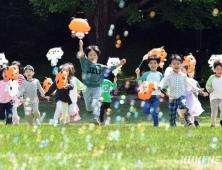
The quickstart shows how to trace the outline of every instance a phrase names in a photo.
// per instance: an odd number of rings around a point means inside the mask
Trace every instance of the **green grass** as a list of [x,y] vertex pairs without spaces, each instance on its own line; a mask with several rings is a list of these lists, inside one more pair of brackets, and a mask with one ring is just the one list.
[[[81,120],[68,126],[61,126],[53,127],[48,124],[49,120],[53,117],[55,106],[54,102],[47,102],[43,99],[40,103],[40,109],[41,113],[46,111],[46,115],[41,126],[36,126],[30,127],[24,118],[23,107],[18,109],[21,120],[20,126],[6,126],[5,122],[1,121],[0,126],[0,169],[22,169],[23,165],[27,169],[121,169],[195,169],[199,168],[208,169],[221,169],[221,159],[219,164],[205,164],[199,165],[194,163],[188,164],[182,164],[180,159],[184,156],[222,156],[221,129],[218,124],[216,128],[210,128],[210,114],[209,101],[205,100],[201,101],[203,106],[206,111],[201,117],[200,122],[201,128],[189,127],[182,127],[178,122],[178,127],[174,128],[169,127],[168,114],[168,106],[167,100],[160,104],[160,110],[164,113],[163,117],[167,119],[165,123],[160,121],[160,127],[152,127],[152,121],[147,121],[147,115],[144,115],[140,106],[140,101],[136,100],[135,106],[140,115],[135,119],[133,113],[129,119],[126,116],[130,106],[128,99],[124,105],[119,105],[118,109],[113,108],[111,114],[111,124],[104,126],[92,126],[91,122],[94,117],[86,112],[82,98],[78,103],[80,108]],[[115,123],[116,116],[124,117],[125,121],[120,124]],[[40,147],[43,140],[48,142],[46,146]],[[218,141],[214,142],[211,138],[217,137]]]

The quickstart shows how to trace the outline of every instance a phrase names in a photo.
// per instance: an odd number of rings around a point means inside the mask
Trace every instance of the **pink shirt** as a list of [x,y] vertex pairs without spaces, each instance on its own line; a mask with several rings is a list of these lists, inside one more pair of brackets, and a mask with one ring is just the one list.
[[11,101],[12,99],[12,98],[9,93],[8,91],[9,81],[7,83],[2,80],[0,82],[0,103],[7,103]]

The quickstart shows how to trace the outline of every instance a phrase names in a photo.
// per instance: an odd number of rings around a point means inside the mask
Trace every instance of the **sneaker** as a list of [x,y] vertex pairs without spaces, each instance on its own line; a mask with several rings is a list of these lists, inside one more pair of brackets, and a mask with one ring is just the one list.
[[198,121],[194,121],[194,125],[197,127],[201,127],[200,126]]
[[41,124],[38,118],[37,120],[36,118],[35,122],[37,126],[40,126]]
[[92,114],[92,111],[88,111],[89,114]]
[[222,120],[220,120],[220,124],[222,127]]
[[182,125],[186,124],[186,122],[185,118],[180,118],[180,122]]
[[210,127],[215,127],[215,125],[211,125]]
[[99,123],[98,119],[94,119],[93,122],[95,125],[99,125]]
[[193,123],[189,123],[188,126],[194,127],[194,124]]

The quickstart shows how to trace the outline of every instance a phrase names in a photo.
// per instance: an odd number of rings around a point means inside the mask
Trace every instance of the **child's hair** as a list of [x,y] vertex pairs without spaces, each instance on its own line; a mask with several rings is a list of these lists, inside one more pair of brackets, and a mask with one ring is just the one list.
[[97,53],[98,58],[99,56],[101,53],[101,52],[98,46],[90,45],[92,46],[88,46],[84,51],[85,55],[88,56],[88,53],[92,51],[95,51],[96,55]]
[[26,70],[30,70],[34,72],[34,68],[30,65],[28,65],[24,67],[24,73]]
[[154,56],[149,56],[147,60],[148,64],[149,64],[150,61],[153,60],[157,61],[158,65],[160,62],[160,56],[156,55],[152,55]]
[[182,60],[180,56],[176,54],[172,54],[169,60],[170,64],[171,64],[173,60],[177,60],[178,61],[182,64]]
[[18,67],[19,71],[19,73],[21,73],[22,67],[21,68],[21,63],[18,61],[14,61],[13,60],[12,65],[16,65]]
[[72,63],[68,62],[69,63],[65,63],[65,66],[67,66],[69,71],[69,76],[67,77],[71,78],[74,77],[75,69],[74,70],[74,65]]
[[0,80],[4,80],[3,79],[2,75],[3,73],[7,68],[1,68],[0,71]]
[[213,65],[214,69],[218,66],[221,66],[222,68],[222,62],[220,60],[216,60]]

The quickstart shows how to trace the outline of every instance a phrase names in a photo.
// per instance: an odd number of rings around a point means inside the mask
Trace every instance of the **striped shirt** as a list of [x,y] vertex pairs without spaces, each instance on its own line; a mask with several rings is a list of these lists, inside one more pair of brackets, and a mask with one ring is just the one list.
[[24,76],[22,74],[18,74],[17,78],[18,76],[18,80],[17,80],[20,87],[21,85],[25,80]]
[[29,104],[38,103],[39,101],[37,91],[38,89],[39,91],[43,96],[45,93],[38,79],[33,79],[31,80],[25,80],[22,84],[19,91],[19,96],[23,96],[24,99],[23,102],[24,103],[26,104],[26,102]]

